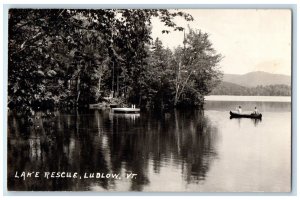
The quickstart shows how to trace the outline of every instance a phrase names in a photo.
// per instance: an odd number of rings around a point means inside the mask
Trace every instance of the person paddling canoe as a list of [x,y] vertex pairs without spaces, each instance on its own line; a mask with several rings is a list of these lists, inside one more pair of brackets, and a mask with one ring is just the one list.
[[257,107],[255,107],[253,113],[254,114],[259,114]]
[[237,112],[241,114],[242,113],[242,109],[240,105],[237,110]]

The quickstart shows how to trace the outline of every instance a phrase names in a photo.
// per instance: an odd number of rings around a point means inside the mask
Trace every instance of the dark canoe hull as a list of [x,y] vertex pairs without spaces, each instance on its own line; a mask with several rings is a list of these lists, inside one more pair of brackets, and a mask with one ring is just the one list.
[[247,118],[260,119],[262,118],[262,114],[244,114],[234,113],[230,111],[230,117],[233,118]]

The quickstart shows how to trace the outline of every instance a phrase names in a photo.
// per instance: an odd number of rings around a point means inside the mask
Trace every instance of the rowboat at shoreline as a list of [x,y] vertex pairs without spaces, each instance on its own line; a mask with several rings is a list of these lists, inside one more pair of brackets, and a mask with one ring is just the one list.
[[249,118],[260,119],[262,118],[262,114],[256,114],[252,113],[250,114],[246,114],[238,113],[230,111],[230,117],[233,118]]
[[112,112],[115,113],[139,113],[140,111],[140,109],[138,108],[112,108]]

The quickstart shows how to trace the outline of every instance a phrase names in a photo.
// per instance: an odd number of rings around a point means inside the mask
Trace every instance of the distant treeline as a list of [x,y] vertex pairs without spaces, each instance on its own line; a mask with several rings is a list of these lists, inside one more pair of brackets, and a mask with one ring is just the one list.
[[231,83],[227,82],[223,82],[215,88],[211,93],[211,95],[237,95],[258,96],[291,96],[291,87],[287,85],[278,84],[274,85],[261,86],[251,87],[246,87]]

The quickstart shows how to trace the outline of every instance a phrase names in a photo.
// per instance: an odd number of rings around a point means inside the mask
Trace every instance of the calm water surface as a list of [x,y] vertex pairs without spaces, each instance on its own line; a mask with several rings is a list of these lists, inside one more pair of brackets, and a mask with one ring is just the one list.
[[[38,120],[33,127],[25,127],[23,119],[17,117],[12,114],[8,115],[8,190],[14,190],[103,191],[202,191],[206,192],[221,191],[290,191],[291,155],[291,112],[290,103],[276,102],[271,103],[261,102],[239,102],[245,111],[257,106],[264,116],[261,121],[249,119],[230,119],[228,111],[237,106],[237,102],[207,101],[204,110],[175,110],[165,114],[155,113],[143,113],[136,115],[113,114],[108,111],[91,110],[87,112],[71,113],[56,112],[56,117],[49,119]],[[15,179],[15,171],[35,171],[78,172],[81,176],[85,173],[115,173],[120,174],[120,179],[92,179],[55,178],[51,179],[39,178]],[[125,174],[130,172],[137,173],[136,179],[126,179]]]

